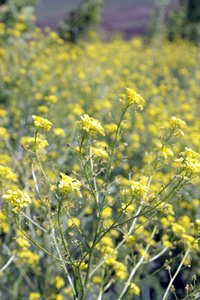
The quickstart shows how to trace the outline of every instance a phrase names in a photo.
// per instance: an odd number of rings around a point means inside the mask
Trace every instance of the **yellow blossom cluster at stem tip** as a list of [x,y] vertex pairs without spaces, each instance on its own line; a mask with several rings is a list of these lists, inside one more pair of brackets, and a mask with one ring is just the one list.
[[14,173],[12,171],[9,167],[7,167],[0,165],[0,180],[2,180],[9,179],[13,181],[17,181],[17,175]]
[[179,119],[177,119],[177,118],[173,116],[172,118],[171,116],[171,128],[175,129],[173,128],[179,128],[183,129],[186,128],[186,124],[183,120]]
[[104,159],[108,158],[108,153],[102,149],[94,148],[96,147],[91,147],[92,152],[95,158]]
[[132,89],[128,88],[126,88],[126,91],[127,99],[126,99],[129,105],[136,104],[138,104],[138,109],[139,107],[141,111],[143,108],[142,103],[146,102],[145,101],[143,98]]
[[140,288],[134,283],[130,283],[130,294],[134,294],[139,296],[140,294]]
[[34,125],[36,128],[36,129],[40,130],[38,129],[43,129],[49,131],[50,131],[52,124],[51,122],[46,119],[43,118],[38,116],[32,115],[33,121],[34,121]]
[[58,186],[61,190],[63,194],[66,194],[74,191],[75,189],[78,196],[82,197],[81,193],[80,192],[81,182],[73,178],[62,173],[60,173],[62,177],[60,181]]
[[22,191],[18,189],[17,191],[8,190],[6,194],[2,195],[4,196],[2,197],[6,199],[6,201],[10,202],[11,205],[14,206],[12,210],[16,213],[19,213],[19,208],[23,208],[27,206],[29,204],[27,203],[32,203],[30,198],[28,194],[27,193]]
[[96,119],[90,118],[89,115],[85,114],[83,115],[85,116],[81,116],[82,121],[79,121],[75,123],[79,125],[83,124],[82,125],[84,130],[94,135],[98,133],[99,133],[104,136],[105,136],[105,133],[103,128],[100,122]]
[[186,147],[184,152],[180,153],[183,156],[178,159],[176,159],[176,160],[181,168],[186,168],[186,170],[192,173],[199,173],[200,171],[200,154],[191,149]]
[[140,183],[135,181],[131,181],[130,183],[131,189],[133,193],[133,194],[137,195],[141,195],[147,193],[149,191],[148,187]]
[[9,174],[10,176],[12,174],[12,170],[8,167],[7,167],[0,165],[0,178],[9,178]]

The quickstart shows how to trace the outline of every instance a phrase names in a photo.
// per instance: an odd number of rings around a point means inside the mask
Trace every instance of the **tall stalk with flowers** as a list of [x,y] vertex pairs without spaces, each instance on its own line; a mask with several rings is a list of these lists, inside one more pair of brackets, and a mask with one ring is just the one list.
[[[170,201],[179,195],[184,186],[189,183],[193,184],[195,177],[200,170],[200,155],[188,147],[180,153],[180,157],[172,162],[176,166],[171,173],[168,183],[161,184],[159,189],[153,190],[153,182],[155,173],[165,166],[164,162],[167,157],[173,156],[173,152],[170,148],[170,141],[184,134],[182,130],[186,127],[185,122],[175,117],[170,118],[170,132],[165,132],[157,149],[146,165],[137,176],[130,174],[125,178],[120,178],[115,171],[116,152],[123,134],[123,125],[128,110],[133,110],[136,114],[138,109],[143,111],[144,99],[132,89],[126,88],[125,94],[121,94],[119,101],[122,108],[121,116],[116,125],[116,130],[110,147],[102,140],[106,132],[99,120],[92,118],[87,114],[83,114],[80,121],[75,122],[79,131],[77,135],[78,141],[75,145],[68,145],[77,155],[81,168],[79,173],[72,170],[70,174],[66,174],[64,169],[53,184],[44,168],[43,145],[47,143],[42,132],[51,130],[52,123],[48,120],[34,115],[32,116],[36,130],[34,136],[34,147],[29,153],[32,162],[31,166],[32,178],[34,183],[35,193],[32,197],[25,191],[13,190],[3,191],[4,180],[11,174],[12,170],[0,168],[3,197],[10,205],[12,209],[9,217],[14,220],[24,240],[24,245],[31,243],[42,253],[61,263],[61,267],[66,276],[66,293],[73,299],[104,299],[105,294],[114,293],[116,299],[132,299],[140,294],[140,273],[144,265],[147,266],[169,252],[175,252],[178,243],[184,243],[181,260],[172,276],[170,272],[170,280],[162,299],[167,299],[170,290],[176,295],[173,285],[175,279],[191,251],[198,251],[198,232],[199,220],[195,221],[198,227],[186,230],[183,223],[177,223],[174,214],[173,207]],[[40,215],[35,217],[23,212],[24,208],[31,206],[36,195],[40,202],[41,208]],[[50,245],[42,243],[36,234],[38,230],[42,237],[50,237]],[[165,267],[169,270],[170,261],[164,263],[161,268]],[[39,174],[43,175],[40,183],[38,179]],[[27,220],[31,226],[31,231],[27,225]],[[168,234],[163,233],[166,227]],[[173,242],[169,239],[173,235]]]

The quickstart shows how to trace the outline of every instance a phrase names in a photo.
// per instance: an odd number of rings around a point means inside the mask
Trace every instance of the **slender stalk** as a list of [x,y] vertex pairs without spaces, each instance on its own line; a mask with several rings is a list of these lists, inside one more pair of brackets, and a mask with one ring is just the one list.
[[15,222],[18,228],[28,240],[44,252],[55,259],[63,263],[68,264],[72,264],[70,263],[65,261],[53,255],[42,247],[36,242],[31,239],[23,230],[20,226],[17,219],[16,215],[13,217],[15,218]]
[[[76,294],[72,280],[66,267],[65,263],[62,264],[64,270],[66,274],[72,290],[73,294],[75,298],[76,299],[77,299],[76,296]],[[52,229],[52,235],[55,246],[57,251],[60,258],[61,259],[62,259],[62,255],[61,254],[58,246],[57,243],[55,236],[55,231],[53,227]]]
[[[159,202],[154,206],[148,210],[146,210],[140,213],[137,217],[145,215],[146,215],[150,212],[154,210],[156,208],[168,198],[169,198],[181,183],[183,180],[182,178],[179,182],[172,190],[164,199]],[[119,223],[112,228],[114,228],[125,224],[131,221],[136,218],[136,216],[135,216],[131,218],[120,223]]]
[[64,236],[64,235],[61,224],[61,218],[60,214],[61,210],[62,202],[64,198],[64,197],[63,195],[59,203],[57,218],[58,220],[58,225],[62,241],[63,245],[67,255],[70,260],[71,264],[75,266],[74,263],[73,263],[68,249],[67,246]]
[[104,204],[108,191],[108,185],[110,178],[111,171],[112,165],[113,160],[114,152],[116,145],[119,132],[121,125],[122,122],[126,112],[129,107],[129,105],[128,105],[125,107],[119,122],[118,125],[116,132],[114,141],[111,152],[109,163],[107,174],[105,187],[105,191],[104,196],[102,201],[101,210],[102,211]]
[[[191,250],[193,244],[191,244],[188,248],[181,262],[174,275],[171,279],[169,283],[165,293],[162,300],[168,299],[167,298],[168,294],[173,283],[173,282],[178,274],[186,258],[190,251],[190,248]],[[199,240],[200,238],[196,239]]]
[[95,188],[94,191],[96,195],[96,199],[98,204],[99,204],[98,193],[96,181],[96,177],[94,173],[94,169],[93,165],[92,154],[91,146],[89,147],[90,157],[90,162],[92,175],[93,179],[94,187]]
[[20,215],[23,215],[25,217],[32,223],[41,230],[45,232],[46,234],[47,232],[47,230],[46,230],[38,224],[35,222],[30,218],[22,211],[21,210]]
[[83,144],[85,138],[85,134],[84,134],[81,141],[80,149],[79,154],[82,166],[84,171],[85,177],[90,188],[90,190],[94,198],[98,213],[99,214],[100,214],[100,210],[97,197],[96,198],[96,194],[92,186],[88,175],[86,166],[83,160],[82,152]]
[[0,272],[3,272],[10,264],[14,259],[15,257],[15,255],[14,255],[11,257],[10,258],[7,262],[0,270]]
[[79,228],[74,221],[73,218],[67,210],[66,212],[68,216],[72,221],[74,226],[75,226],[76,229],[79,233],[83,239],[88,249],[90,249],[90,247],[84,234]]
[[[147,262],[151,262],[157,259],[158,258],[169,249],[169,246],[166,246],[163,250],[153,257],[148,260]],[[144,263],[146,263],[145,261]]]
[[127,281],[124,288],[121,293],[118,299],[119,300],[121,300],[123,296],[126,292],[135,273],[142,263],[148,250],[149,249],[151,240],[152,240],[157,228],[157,226],[155,226],[152,233],[150,240],[144,252],[139,261],[136,265],[131,272]]

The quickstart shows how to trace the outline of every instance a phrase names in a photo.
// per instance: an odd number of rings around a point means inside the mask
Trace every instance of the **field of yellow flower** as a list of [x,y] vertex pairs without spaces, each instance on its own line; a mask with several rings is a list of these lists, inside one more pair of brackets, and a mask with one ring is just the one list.
[[0,177],[1,192],[0,209],[0,299],[5,300],[46,300],[85,299],[89,300],[134,299],[197,299],[200,289],[199,239],[200,235],[200,192],[198,175],[200,170],[200,48],[189,42],[180,40],[147,45],[139,38],[127,41],[117,39],[105,44],[92,34],[93,41],[77,45],[67,44],[47,27],[44,34],[37,28],[28,35],[24,30],[24,25],[22,21],[11,29],[0,23]]

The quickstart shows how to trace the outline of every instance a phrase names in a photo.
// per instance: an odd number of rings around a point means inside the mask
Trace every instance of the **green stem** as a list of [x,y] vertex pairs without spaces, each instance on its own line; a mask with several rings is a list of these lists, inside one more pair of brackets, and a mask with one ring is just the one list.
[[91,184],[87,171],[85,164],[83,160],[82,153],[83,144],[85,137],[85,132],[84,134],[81,141],[80,149],[79,153],[81,162],[83,167],[84,173],[88,184],[90,188],[90,190],[93,195],[97,209],[99,215],[100,213],[100,209],[98,204],[98,200],[96,196],[96,194]]
[[96,181],[96,177],[94,173],[93,162],[92,158],[92,154],[91,145],[89,148],[90,159],[91,169],[94,185],[94,189],[95,188],[94,192],[96,195],[97,204],[99,204],[98,197],[98,193]]
[[79,233],[83,239],[88,249],[90,249],[90,247],[84,234],[83,233],[76,224],[73,219],[73,218],[67,210],[66,212],[68,216],[72,221],[74,226],[75,226],[76,229]]
[[[70,276],[65,264],[63,263],[62,265],[66,274],[72,290],[73,294],[75,299],[77,299],[76,297],[76,293],[74,287]],[[52,230],[53,240],[57,251],[59,255],[60,259],[62,259],[62,257],[58,246],[57,243],[55,235],[55,231],[53,227]]]
[[121,300],[124,295],[126,292],[133,277],[135,273],[142,263],[145,257],[146,253],[147,253],[150,246],[151,241],[153,238],[155,234],[157,227],[158,226],[155,226],[151,235],[151,237],[149,243],[148,243],[144,252],[140,259],[136,265],[131,272],[127,281],[124,288],[121,293],[118,300]]
[[28,240],[44,252],[55,259],[61,262],[66,264],[70,264],[70,263],[63,260],[53,255],[42,247],[36,242],[31,239],[23,230],[20,226],[17,219],[16,214],[14,215],[15,221],[15,222],[18,228]]
[[[168,294],[171,287],[173,283],[173,282],[178,274],[186,258],[190,251],[190,248],[191,250],[193,244],[196,240],[188,247],[188,248],[181,262],[174,275],[171,279],[169,283],[165,293],[162,300],[168,299],[167,298]],[[199,240],[198,238],[197,240]]]
[[47,232],[47,230],[46,230],[38,224],[35,222],[30,218],[22,211],[21,210],[20,215],[23,215],[25,217],[32,223],[41,230],[45,232],[46,234]]
[[[153,210],[166,200],[168,198],[172,195],[175,190],[180,184],[183,180],[182,178],[179,182],[165,198],[159,202],[153,207],[148,210],[144,210],[146,211],[140,213],[137,217],[138,217],[145,215]],[[136,216],[133,217],[127,220],[120,223],[119,223],[112,228],[114,228],[125,224],[131,221],[136,218]]]
[[64,200],[64,196],[63,195],[59,203],[57,218],[58,218],[58,225],[62,241],[64,248],[69,259],[72,265],[75,266],[73,262],[72,261],[70,254],[68,250],[64,236],[64,235],[61,224],[61,218],[60,214],[63,198]]

